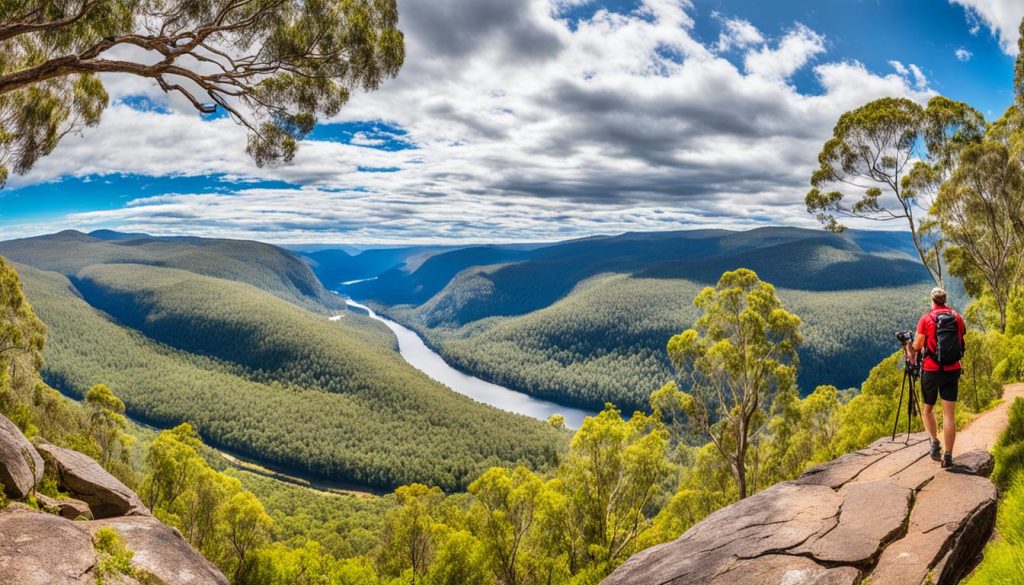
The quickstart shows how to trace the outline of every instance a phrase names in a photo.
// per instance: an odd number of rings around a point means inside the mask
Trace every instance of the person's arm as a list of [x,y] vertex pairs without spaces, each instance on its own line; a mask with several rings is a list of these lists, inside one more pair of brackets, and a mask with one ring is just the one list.
[[916,331],[916,336],[911,345],[909,357],[914,364],[919,363],[919,359],[921,352],[924,347],[926,342],[926,338],[923,331],[925,322],[926,315],[919,320]]
[[916,353],[921,351],[924,347],[926,338],[924,334],[918,331],[912,345],[912,350]]

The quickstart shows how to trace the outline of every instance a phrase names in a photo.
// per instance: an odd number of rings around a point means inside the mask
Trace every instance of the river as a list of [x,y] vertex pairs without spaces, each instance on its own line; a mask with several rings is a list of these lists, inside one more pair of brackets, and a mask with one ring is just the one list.
[[381,316],[367,306],[346,298],[348,305],[364,311],[372,318],[382,322],[394,333],[398,340],[400,354],[411,365],[436,381],[459,393],[478,401],[506,411],[525,415],[537,419],[546,421],[553,414],[563,415],[567,428],[578,429],[586,416],[593,416],[595,412],[567,406],[533,397],[464,373],[446,363],[442,357],[427,346],[420,336],[414,331],[396,322]]

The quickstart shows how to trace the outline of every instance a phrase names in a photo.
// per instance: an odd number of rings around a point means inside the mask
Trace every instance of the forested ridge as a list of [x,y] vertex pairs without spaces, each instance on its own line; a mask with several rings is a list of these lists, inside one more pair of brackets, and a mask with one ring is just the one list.
[[[426,308],[392,307],[384,310],[396,319],[413,325],[450,364],[498,383],[553,400],[597,408],[608,400],[628,410],[645,407],[650,388],[662,385],[670,376],[670,365],[664,350],[665,342],[681,324],[692,323],[697,313],[692,305],[680,300],[695,297],[703,285],[684,279],[653,279],[610,273],[585,280],[571,294],[548,307],[522,316],[486,318],[460,327],[425,327],[420,319]],[[920,294],[920,284],[900,287],[823,292],[781,289],[779,295],[804,318],[806,343],[800,348],[800,384],[805,389],[828,383],[843,388],[854,387],[864,379],[864,369],[892,352],[892,331],[915,325],[915,317],[927,307]]]
[[[628,410],[644,407],[651,388],[660,386],[670,376],[664,341],[680,327],[692,322],[696,312],[689,300],[725,270],[747,265],[779,287],[781,297],[804,317],[808,343],[800,347],[800,387],[806,393],[825,383],[848,389],[861,383],[869,367],[890,352],[892,331],[912,327],[927,304],[920,291],[928,287],[927,273],[907,255],[908,240],[896,234],[857,232],[841,236],[816,231],[785,228],[766,228],[744,232],[715,230],[638,234],[566,242],[528,251],[511,251],[487,247],[435,255],[419,269],[433,276],[389,272],[374,281],[345,288],[355,294],[367,293],[381,311],[418,331],[450,364],[491,381],[544,398],[596,409],[610,401]],[[388,298],[421,298],[432,289],[438,290],[421,302],[388,305]],[[462,269],[440,287],[439,280],[461,265]],[[400,291],[374,296],[385,285]],[[448,272],[430,268],[433,263],[448,267]]]
[[51,384],[79,397],[100,380],[116,390],[132,416],[163,427],[191,421],[208,441],[235,452],[295,472],[381,488],[422,480],[455,490],[491,464],[520,462],[540,468],[550,465],[566,442],[565,434],[537,421],[499,411],[454,393],[409,367],[394,350],[394,338],[383,326],[353,312],[333,322],[247,284],[200,275],[183,270],[136,264],[111,264],[86,267],[70,280],[60,274],[19,265],[28,297],[52,333],[44,375]]
[[251,284],[281,298],[314,310],[323,310],[325,306],[338,306],[338,300],[326,290],[306,264],[296,255],[275,246],[254,241],[183,237],[153,237],[141,234],[124,234],[108,231],[99,231],[89,234],[68,230],[50,235],[0,242],[0,254],[11,260],[71,277],[85,267],[96,264],[127,263],[179,268],[200,274]]

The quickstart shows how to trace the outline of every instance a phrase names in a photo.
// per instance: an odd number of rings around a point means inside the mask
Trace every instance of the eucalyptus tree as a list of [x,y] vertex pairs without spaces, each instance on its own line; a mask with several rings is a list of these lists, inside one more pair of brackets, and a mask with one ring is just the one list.
[[1024,283],[1024,237],[1019,230],[1024,223],[1024,170],[1019,159],[1011,155],[1009,148],[1003,142],[990,140],[965,149],[961,156],[959,167],[942,186],[932,209],[950,246],[945,253],[951,273],[962,278],[967,292],[978,298],[986,290],[991,293],[997,311],[999,332],[1005,331],[1008,304],[1015,290]]
[[248,151],[258,164],[292,160],[299,140],[310,133],[319,117],[336,115],[355,89],[373,90],[399,70],[404,58],[404,37],[398,29],[397,0],[0,0],[0,186],[11,172],[24,173],[41,157],[49,154],[66,134],[97,124],[109,101],[100,74],[124,74],[149,79],[166,93],[180,95],[200,113],[222,111],[249,130]]
[[794,391],[798,364],[797,349],[801,341],[799,317],[785,310],[772,285],[762,281],[752,270],[741,269],[723,274],[716,286],[704,289],[693,302],[702,313],[692,328],[671,338],[668,344],[668,353],[676,372],[675,380],[651,396],[655,414],[664,417],[679,413],[691,431],[706,438],[729,465],[741,500],[751,493],[749,487],[758,483],[748,479],[748,452],[752,452],[752,443],[765,428],[768,422],[767,409],[776,394]]
[[883,222],[895,221],[907,223],[921,262],[937,285],[943,285],[942,237],[928,211],[938,188],[954,171],[960,152],[965,148],[982,140],[986,127],[984,117],[969,105],[937,96],[924,107],[906,98],[881,98],[843,114],[833,130],[833,137],[825,142],[818,156],[819,168],[812,173],[810,190],[805,199],[806,206],[828,230],[839,233],[846,229],[839,216]]
[[101,451],[101,462],[105,467],[109,464],[116,447],[120,447],[123,459],[128,455],[126,448],[132,443],[133,437],[125,432],[127,425],[124,402],[119,398],[105,384],[96,384],[87,391],[85,399],[90,415],[90,429],[99,444]]
[[29,387],[35,380],[35,375],[42,366],[46,331],[46,327],[33,311],[22,291],[21,283],[16,271],[4,258],[0,256],[0,407],[6,402],[4,394],[12,389],[18,390]]

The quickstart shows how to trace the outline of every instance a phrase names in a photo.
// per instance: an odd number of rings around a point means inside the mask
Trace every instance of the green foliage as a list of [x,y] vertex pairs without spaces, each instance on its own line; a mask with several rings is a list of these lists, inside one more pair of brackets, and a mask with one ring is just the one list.
[[679,411],[686,419],[694,432],[708,438],[733,469],[740,499],[749,495],[747,471],[747,451],[766,423],[765,412],[778,393],[794,393],[797,368],[796,348],[801,341],[799,317],[785,310],[772,285],[761,281],[753,271],[741,269],[723,275],[715,288],[707,287],[693,302],[702,313],[694,328],[670,338],[668,345],[668,354],[676,370],[676,381],[654,397],[652,405],[658,412]]
[[[152,79],[164,92],[180,94],[201,112],[210,112],[206,98],[249,130],[248,152],[261,164],[293,158],[300,140],[309,134],[319,118],[336,116],[354,89],[372,90],[397,73],[404,59],[404,39],[397,27],[398,14],[395,0],[296,1],[156,0],[141,2],[106,0],[68,1],[6,0],[0,4],[3,19],[0,40],[0,187],[10,172],[25,173],[41,157],[50,153],[65,134],[97,123],[109,100],[98,73],[120,73]],[[125,48],[142,48],[164,56],[159,61],[140,60]],[[119,50],[120,59],[106,58],[111,49]]]
[[1010,407],[1008,425],[1001,435],[994,449],[995,461],[995,467],[991,477],[992,481],[999,487],[1004,490],[1008,488],[1016,476],[1023,475],[1020,471],[1024,470],[1024,399],[1017,398]]
[[[927,218],[915,217],[921,199],[934,192],[942,181],[955,169],[961,150],[982,140],[986,127],[985,117],[968,105],[938,95],[929,100],[926,109],[906,98],[880,98],[843,114],[836,123],[832,137],[823,146],[818,156],[819,168],[812,173],[810,180],[812,187],[806,197],[807,208],[829,231],[842,232],[847,228],[839,221],[840,216],[860,217],[884,221],[906,221],[921,263],[940,286],[943,280],[941,260],[942,238],[936,234],[934,223]],[[886,197],[893,194],[898,205],[888,206]],[[851,194],[850,189],[862,191]]]
[[1005,356],[997,365],[994,371],[994,377],[999,381],[1006,383],[1024,381],[1024,334],[1019,334],[1006,339],[1006,351]]
[[241,481],[242,486],[256,495],[274,520],[271,530],[271,540],[299,549],[314,540],[328,553],[337,558],[347,558],[372,555],[378,543],[385,516],[396,504],[394,497],[363,496],[329,493],[283,482],[230,467],[222,473]]
[[20,281],[14,269],[4,258],[0,256],[0,396],[17,390],[22,395],[32,385],[34,376],[41,366],[46,332],[45,326],[36,316],[23,294]]
[[134,553],[125,546],[124,539],[116,529],[109,527],[100,527],[93,536],[93,546],[97,554],[96,581],[97,585],[104,585],[110,579],[110,583],[117,583],[119,576],[135,577],[136,571],[132,564]]
[[811,394],[801,400],[794,392],[782,392],[775,400],[776,416],[770,421],[767,430],[770,439],[763,444],[760,456],[764,471],[758,485],[767,487],[777,482],[799,476],[808,466],[833,459],[843,453],[836,448],[836,438],[840,429],[840,398],[838,390],[831,386],[820,386]]
[[123,462],[127,459],[129,453],[128,449],[133,441],[133,437],[125,432],[127,425],[127,420],[124,415],[125,405],[108,387],[102,384],[97,384],[87,391],[85,397],[85,403],[90,412],[90,428],[100,447],[101,453],[101,464],[108,467],[115,449],[120,452]]
[[1024,399],[1017,398],[1011,406],[1009,414],[1009,425],[1000,438],[994,451],[996,464],[992,479],[1004,494],[998,506],[996,524],[999,537],[988,544],[983,553],[983,561],[967,581],[967,585],[1008,585],[1019,582],[1021,576],[1024,572]]
[[930,211],[936,216],[947,245],[945,255],[950,273],[961,278],[968,293],[978,298],[985,290],[991,294],[997,309],[999,331],[1005,331],[1007,306],[1014,290],[1024,282],[1024,241],[1018,232],[1024,223],[1024,170],[1005,144],[998,141],[987,141],[967,147],[960,153],[958,168],[941,187]]
[[649,524],[648,518],[669,468],[667,460],[668,434],[656,419],[636,412],[627,422],[623,420],[618,410],[610,405],[595,417],[587,419],[573,437],[570,452],[556,474],[556,490],[563,498],[565,527],[561,538],[568,556],[570,570],[574,572],[582,568],[597,567],[610,571],[636,550],[636,540]]
[[959,383],[960,393],[960,404],[974,412],[981,412],[1002,395],[1002,385],[996,375],[997,365],[1005,358],[1007,337],[996,331],[985,332],[978,330],[969,330],[965,336],[966,350],[962,362],[963,372]]

